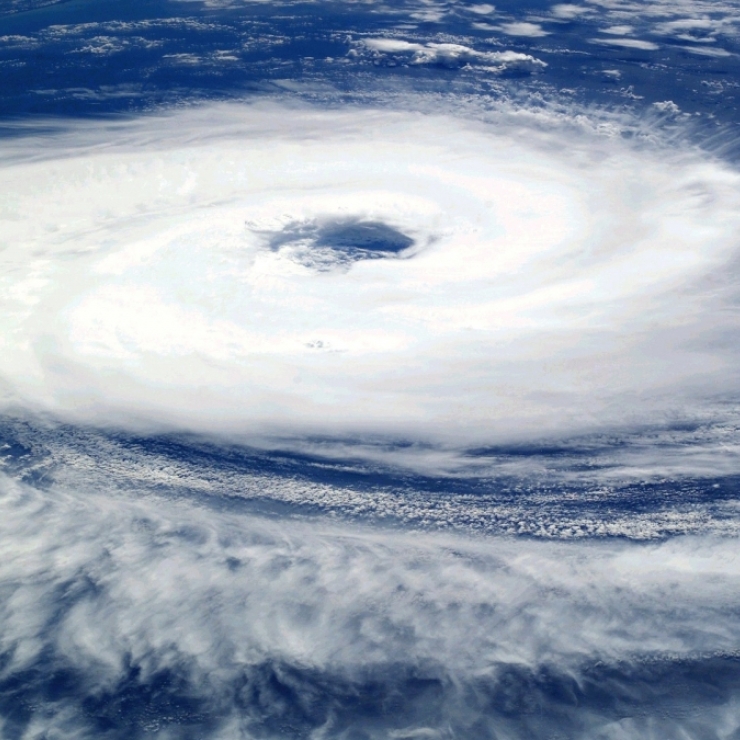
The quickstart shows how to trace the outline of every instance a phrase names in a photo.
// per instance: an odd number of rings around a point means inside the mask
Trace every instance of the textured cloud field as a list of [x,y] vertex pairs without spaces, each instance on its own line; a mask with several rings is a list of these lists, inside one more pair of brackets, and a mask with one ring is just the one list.
[[1,500],[2,666],[0,693],[4,737],[106,738],[141,737],[338,737],[347,738],[528,737],[736,737],[740,721],[737,702],[738,567],[735,540],[680,539],[654,545],[537,543],[524,540],[467,540],[431,535],[395,534],[257,518],[196,503],[57,487],[44,491],[3,479]]

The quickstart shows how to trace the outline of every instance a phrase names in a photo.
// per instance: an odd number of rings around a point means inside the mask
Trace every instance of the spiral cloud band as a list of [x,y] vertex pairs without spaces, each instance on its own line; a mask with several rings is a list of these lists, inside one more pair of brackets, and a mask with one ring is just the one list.
[[0,363],[6,406],[25,404],[78,419],[285,438],[305,436],[404,439],[457,447],[534,439],[705,413],[711,404],[737,390],[733,276],[736,264],[740,203],[737,172],[697,153],[626,144],[619,138],[554,126],[547,132],[506,122],[357,108],[343,111],[264,105],[214,107],[111,126],[102,136],[86,124],[53,134],[30,133],[10,147],[0,174],[2,191],[9,194],[2,225],[5,264]]

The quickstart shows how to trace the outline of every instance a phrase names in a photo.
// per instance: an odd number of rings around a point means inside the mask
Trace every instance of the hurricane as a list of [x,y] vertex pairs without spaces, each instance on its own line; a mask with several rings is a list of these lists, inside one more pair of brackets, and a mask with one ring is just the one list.
[[100,738],[320,740],[580,738],[734,738],[740,736],[738,503],[740,199],[736,94],[738,6],[733,2],[434,3],[151,0],[125,9],[117,3],[9,0],[0,10],[0,594],[0,736],[10,740]]

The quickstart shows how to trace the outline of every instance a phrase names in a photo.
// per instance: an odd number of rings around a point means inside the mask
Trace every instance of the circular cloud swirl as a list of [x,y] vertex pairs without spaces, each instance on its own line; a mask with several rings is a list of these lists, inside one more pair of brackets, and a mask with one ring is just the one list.
[[[211,108],[153,118],[100,131],[81,125],[62,135],[22,139],[0,170],[0,188],[12,196],[4,217],[6,284],[0,320],[5,345],[0,363],[8,403],[23,403],[100,420],[161,422],[197,429],[263,434],[385,435],[465,445],[565,432],[695,410],[707,397],[735,390],[731,277],[740,223],[740,177],[726,166],[692,154],[641,150],[617,140],[560,129],[545,134],[515,126],[469,122],[454,117],[366,110],[326,111],[260,105]],[[396,244],[365,259],[347,258],[363,245],[329,243],[324,236],[366,228]]]

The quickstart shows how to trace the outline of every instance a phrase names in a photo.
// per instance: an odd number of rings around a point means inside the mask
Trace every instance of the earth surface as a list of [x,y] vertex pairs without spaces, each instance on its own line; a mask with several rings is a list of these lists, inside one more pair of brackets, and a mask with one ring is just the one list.
[[740,411],[740,293],[740,6],[736,2],[599,0],[575,3],[183,0],[1,0],[0,25],[0,736],[7,738],[270,738],[482,738],[740,738]]

